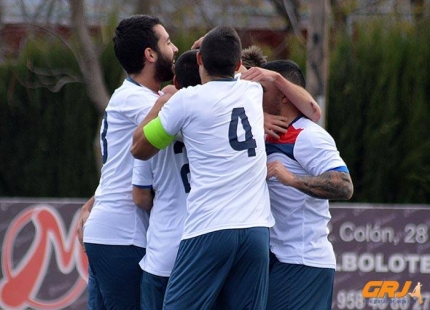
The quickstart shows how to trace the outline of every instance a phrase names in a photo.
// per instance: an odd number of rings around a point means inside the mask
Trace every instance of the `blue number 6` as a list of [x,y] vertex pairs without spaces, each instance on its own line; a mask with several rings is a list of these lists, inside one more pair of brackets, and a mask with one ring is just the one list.
[[[191,187],[188,180],[188,175],[190,172],[189,164],[187,163],[182,166],[180,172],[184,188],[185,192],[188,193],[190,192],[191,188]],[[185,149],[185,144],[179,141],[176,141],[174,145],[174,154],[182,154]]]

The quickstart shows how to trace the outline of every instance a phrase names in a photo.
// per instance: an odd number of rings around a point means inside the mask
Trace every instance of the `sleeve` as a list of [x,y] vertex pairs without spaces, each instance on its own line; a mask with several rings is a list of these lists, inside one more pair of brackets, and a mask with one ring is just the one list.
[[177,134],[183,127],[185,123],[187,116],[187,111],[185,110],[184,99],[184,93],[185,89],[180,90],[171,97],[159,112],[158,116],[162,125],[164,129],[168,134],[173,136]]
[[152,168],[151,166],[152,160],[148,160],[146,161],[135,159],[134,162],[132,180],[132,184],[136,186],[143,187],[152,187],[153,181],[153,177]]
[[336,146],[334,139],[324,130],[315,130],[305,129],[298,136],[294,149],[294,156],[299,163],[310,175],[317,176],[329,170],[335,170],[340,167],[344,167],[347,171],[346,165],[342,158],[341,158]]
[[130,93],[122,106],[122,111],[131,121],[137,125],[141,123],[153,106],[156,101],[158,96],[154,94],[148,94],[144,89],[139,89]]

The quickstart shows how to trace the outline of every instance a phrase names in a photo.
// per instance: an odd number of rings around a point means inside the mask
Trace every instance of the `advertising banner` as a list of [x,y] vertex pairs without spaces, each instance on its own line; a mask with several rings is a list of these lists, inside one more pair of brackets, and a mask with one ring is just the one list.
[[430,242],[429,238],[430,220],[430,206],[393,205],[337,204],[332,204],[331,211],[330,233],[329,238],[333,245],[336,254],[337,266],[333,298],[333,309],[399,309],[430,310]]
[[68,199],[62,200],[14,199],[10,200],[0,199],[0,231],[1,253],[0,290],[0,309],[86,309],[86,287],[88,275],[88,264],[86,256],[81,247],[76,236],[76,227],[79,214],[78,210],[85,201]]
[[[329,237],[335,250],[337,261],[332,309],[401,309],[430,310],[430,242],[429,238],[430,218],[430,206],[395,205],[338,204],[332,203],[331,208],[332,219],[329,226],[330,233]],[[88,276],[88,261],[76,237],[76,227],[80,208],[87,200],[77,199],[0,199],[0,231],[1,253],[0,288],[0,309],[8,310],[17,309],[86,309],[86,287]]]

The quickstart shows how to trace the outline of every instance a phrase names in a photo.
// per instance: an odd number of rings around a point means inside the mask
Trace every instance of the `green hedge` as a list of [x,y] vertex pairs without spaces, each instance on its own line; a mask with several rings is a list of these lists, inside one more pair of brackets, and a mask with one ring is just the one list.
[[401,24],[389,25],[379,22],[357,26],[353,37],[343,34],[337,37],[337,43],[331,54],[327,129],[334,137],[340,150],[350,169],[355,186],[353,201],[384,203],[428,203],[430,199],[430,140],[428,134],[430,127],[430,30],[428,23],[413,27]]
[[[93,142],[97,132],[98,116],[83,87],[81,74],[76,61],[70,50],[63,45],[43,42],[30,42],[16,62],[0,66],[0,76],[3,82],[0,86],[0,123],[1,136],[0,143],[0,196],[56,197],[87,197],[92,195],[98,183],[98,169],[96,168]],[[77,77],[77,81],[68,83],[58,90],[45,87],[41,84],[53,86],[67,76]],[[118,85],[120,69],[109,70],[108,78],[117,80],[113,84]],[[112,57],[105,59],[105,64],[115,63]]]

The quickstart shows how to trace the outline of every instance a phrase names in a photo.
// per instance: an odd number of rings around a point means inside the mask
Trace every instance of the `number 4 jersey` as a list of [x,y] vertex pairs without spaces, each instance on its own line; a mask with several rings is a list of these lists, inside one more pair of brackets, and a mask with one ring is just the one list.
[[271,213],[266,177],[267,171],[264,138],[264,120],[262,106],[262,87],[258,83],[241,80],[230,79],[213,81],[198,86],[181,89],[168,101],[159,113],[159,118],[165,131],[172,136],[181,131],[188,156],[191,179],[191,190],[188,197],[187,206],[188,212],[184,227],[183,240],[218,230],[255,227],[271,227],[275,223]]

